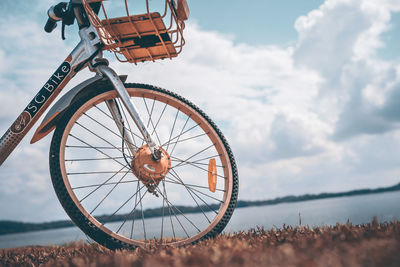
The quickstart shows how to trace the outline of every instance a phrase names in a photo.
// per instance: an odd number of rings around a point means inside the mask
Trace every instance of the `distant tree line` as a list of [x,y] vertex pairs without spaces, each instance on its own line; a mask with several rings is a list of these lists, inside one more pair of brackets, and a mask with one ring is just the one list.
[[[135,219],[150,218],[165,216],[177,216],[182,213],[194,213],[215,212],[219,210],[219,205],[214,204],[210,205],[204,205],[195,207],[181,206],[177,206],[169,208],[169,207],[149,209],[144,210],[142,216],[142,211],[136,211],[132,213],[119,215],[107,215],[97,216],[96,218],[99,222],[104,223],[122,221],[127,221]],[[290,195],[269,200],[251,201],[245,201],[241,200],[237,202],[237,208],[256,206],[271,205],[285,203],[305,201],[329,198],[351,196],[370,194],[388,192],[400,190],[400,183],[393,186],[374,189],[363,189],[337,193],[305,194],[306,195],[296,196]],[[57,221],[41,223],[28,223],[13,221],[0,221],[0,235],[14,233],[18,233],[34,231],[54,229],[70,227],[74,226],[73,222],[69,220],[64,220],[62,221]]]
[[299,196],[295,196],[291,195],[283,197],[279,197],[271,200],[251,201],[238,201],[236,208],[254,206],[273,205],[275,204],[296,202],[314,200],[320,199],[340,197],[353,196],[379,193],[395,191],[400,190],[400,183],[390,187],[385,187],[374,189],[363,189],[348,191],[346,192],[334,193],[307,194]]

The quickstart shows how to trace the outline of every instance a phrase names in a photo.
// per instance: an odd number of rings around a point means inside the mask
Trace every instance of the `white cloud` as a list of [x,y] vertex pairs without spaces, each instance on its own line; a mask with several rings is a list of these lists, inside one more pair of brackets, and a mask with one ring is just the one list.
[[[361,134],[372,134],[384,132],[397,128],[392,119],[384,115],[383,110],[392,110],[389,106],[394,105],[391,95],[398,91],[399,83],[399,78],[397,70],[398,62],[386,62],[378,58],[376,50],[384,46],[379,36],[389,29],[391,13],[399,9],[399,5],[392,1],[377,2],[373,1],[332,1],[328,0],[318,10],[310,12],[309,16],[300,17],[296,22],[296,28],[299,33],[299,39],[294,56],[296,63],[313,69],[319,72],[324,81],[319,90],[323,102],[331,107],[331,119],[336,122],[335,138],[344,139]],[[391,113],[392,117],[397,115]]]
[[[274,145],[273,141],[268,137],[276,116],[292,117],[301,127],[311,129],[308,125],[313,125],[312,132],[326,132],[330,128],[309,110],[318,92],[317,87],[321,80],[315,72],[302,68],[296,68],[293,63],[292,54],[292,49],[283,49],[272,46],[264,46],[254,47],[244,44],[234,45],[233,41],[217,33],[203,32],[194,25],[189,24],[186,31],[187,47],[181,57],[175,61],[142,66],[134,72],[138,78],[132,76],[127,79],[138,80],[155,84],[159,83],[164,86],[178,92],[192,100],[222,124],[239,157],[251,161],[258,161],[272,158],[270,150]],[[120,67],[120,73],[127,73],[132,68],[128,64]]]

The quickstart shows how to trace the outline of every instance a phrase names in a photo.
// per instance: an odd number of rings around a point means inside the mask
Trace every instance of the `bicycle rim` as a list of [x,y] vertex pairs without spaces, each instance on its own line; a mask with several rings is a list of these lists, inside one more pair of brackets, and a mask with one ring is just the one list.
[[[230,148],[219,130],[209,118],[195,106],[188,101],[170,92],[154,87],[142,85],[127,85],[128,92],[150,131],[169,157],[171,166],[167,174],[156,185],[155,191],[148,188],[140,174],[133,171],[135,155],[122,140],[121,135],[103,101],[110,99],[119,101],[115,92],[109,89],[90,93],[81,98],[68,109],[56,131],[52,141],[50,162],[53,183],[61,203],[74,222],[86,233],[96,241],[110,248],[162,245],[170,245],[177,246],[192,243],[215,235],[223,230],[232,214],[237,198],[237,175],[236,166]],[[121,113],[125,122],[125,132],[131,136],[132,145],[137,149],[145,147],[143,139],[125,109],[120,105]],[[214,192],[209,180],[210,166],[215,168],[213,172],[216,184]]]

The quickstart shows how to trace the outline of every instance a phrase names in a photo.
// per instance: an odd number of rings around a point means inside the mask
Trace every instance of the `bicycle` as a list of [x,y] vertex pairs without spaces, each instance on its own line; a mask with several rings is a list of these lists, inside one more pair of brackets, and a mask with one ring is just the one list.
[[[58,22],[62,22],[62,35],[64,40],[64,28],[76,21],[79,27],[80,42],[44,85],[0,140],[0,166],[55,99],[76,73],[87,67],[95,75],[70,90],[56,102],[48,112],[34,134],[30,143],[34,143],[54,131],[50,147],[49,159],[51,179],[58,198],[66,212],[75,224],[91,238],[102,245],[111,249],[157,246],[177,246],[194,243],[221,233],[230,219],[236,204],[238,192],[238,177],[236,164],[230,147],[219,129],[207,115],[188,100],[170,91],[149,85],[134,83],[125,83],[127,76],[118,76],[103,56],[103,51],[112,51],[121,62],[137,63],[177,57],[185,43],[183,32],[189,11],[186,0],[163,0],[164,14],[150,10],[149,0],[145,0],[147,13],[130,15],[128,1],[124,1],[127,14],[122,17],[109,18],[103,0],[70,0],[51,7],[48,11],[48,20],[44,29],[50,33],[56,28]],[[105,19],[98,18],[101,10]]]

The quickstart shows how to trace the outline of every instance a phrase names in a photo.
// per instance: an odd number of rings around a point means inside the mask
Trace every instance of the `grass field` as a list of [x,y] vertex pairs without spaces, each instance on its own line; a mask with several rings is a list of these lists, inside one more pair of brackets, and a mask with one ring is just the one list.
[[189,246],[180,248],[165,248],[137,249],[133,251],[111,251],[97,244],[72,243],[62,246],[39,246],[0,250],[0,266],[146,266],[150,267],[161,266],[312,266],[400,266],[400,222],[379,223],[375,220],[368,224],[355,226],[350,224],[314,228],[299,226],[295,228],[284,226],[280,229],[265,230],[261,228],[252,229],[246,232],[224,235]]

